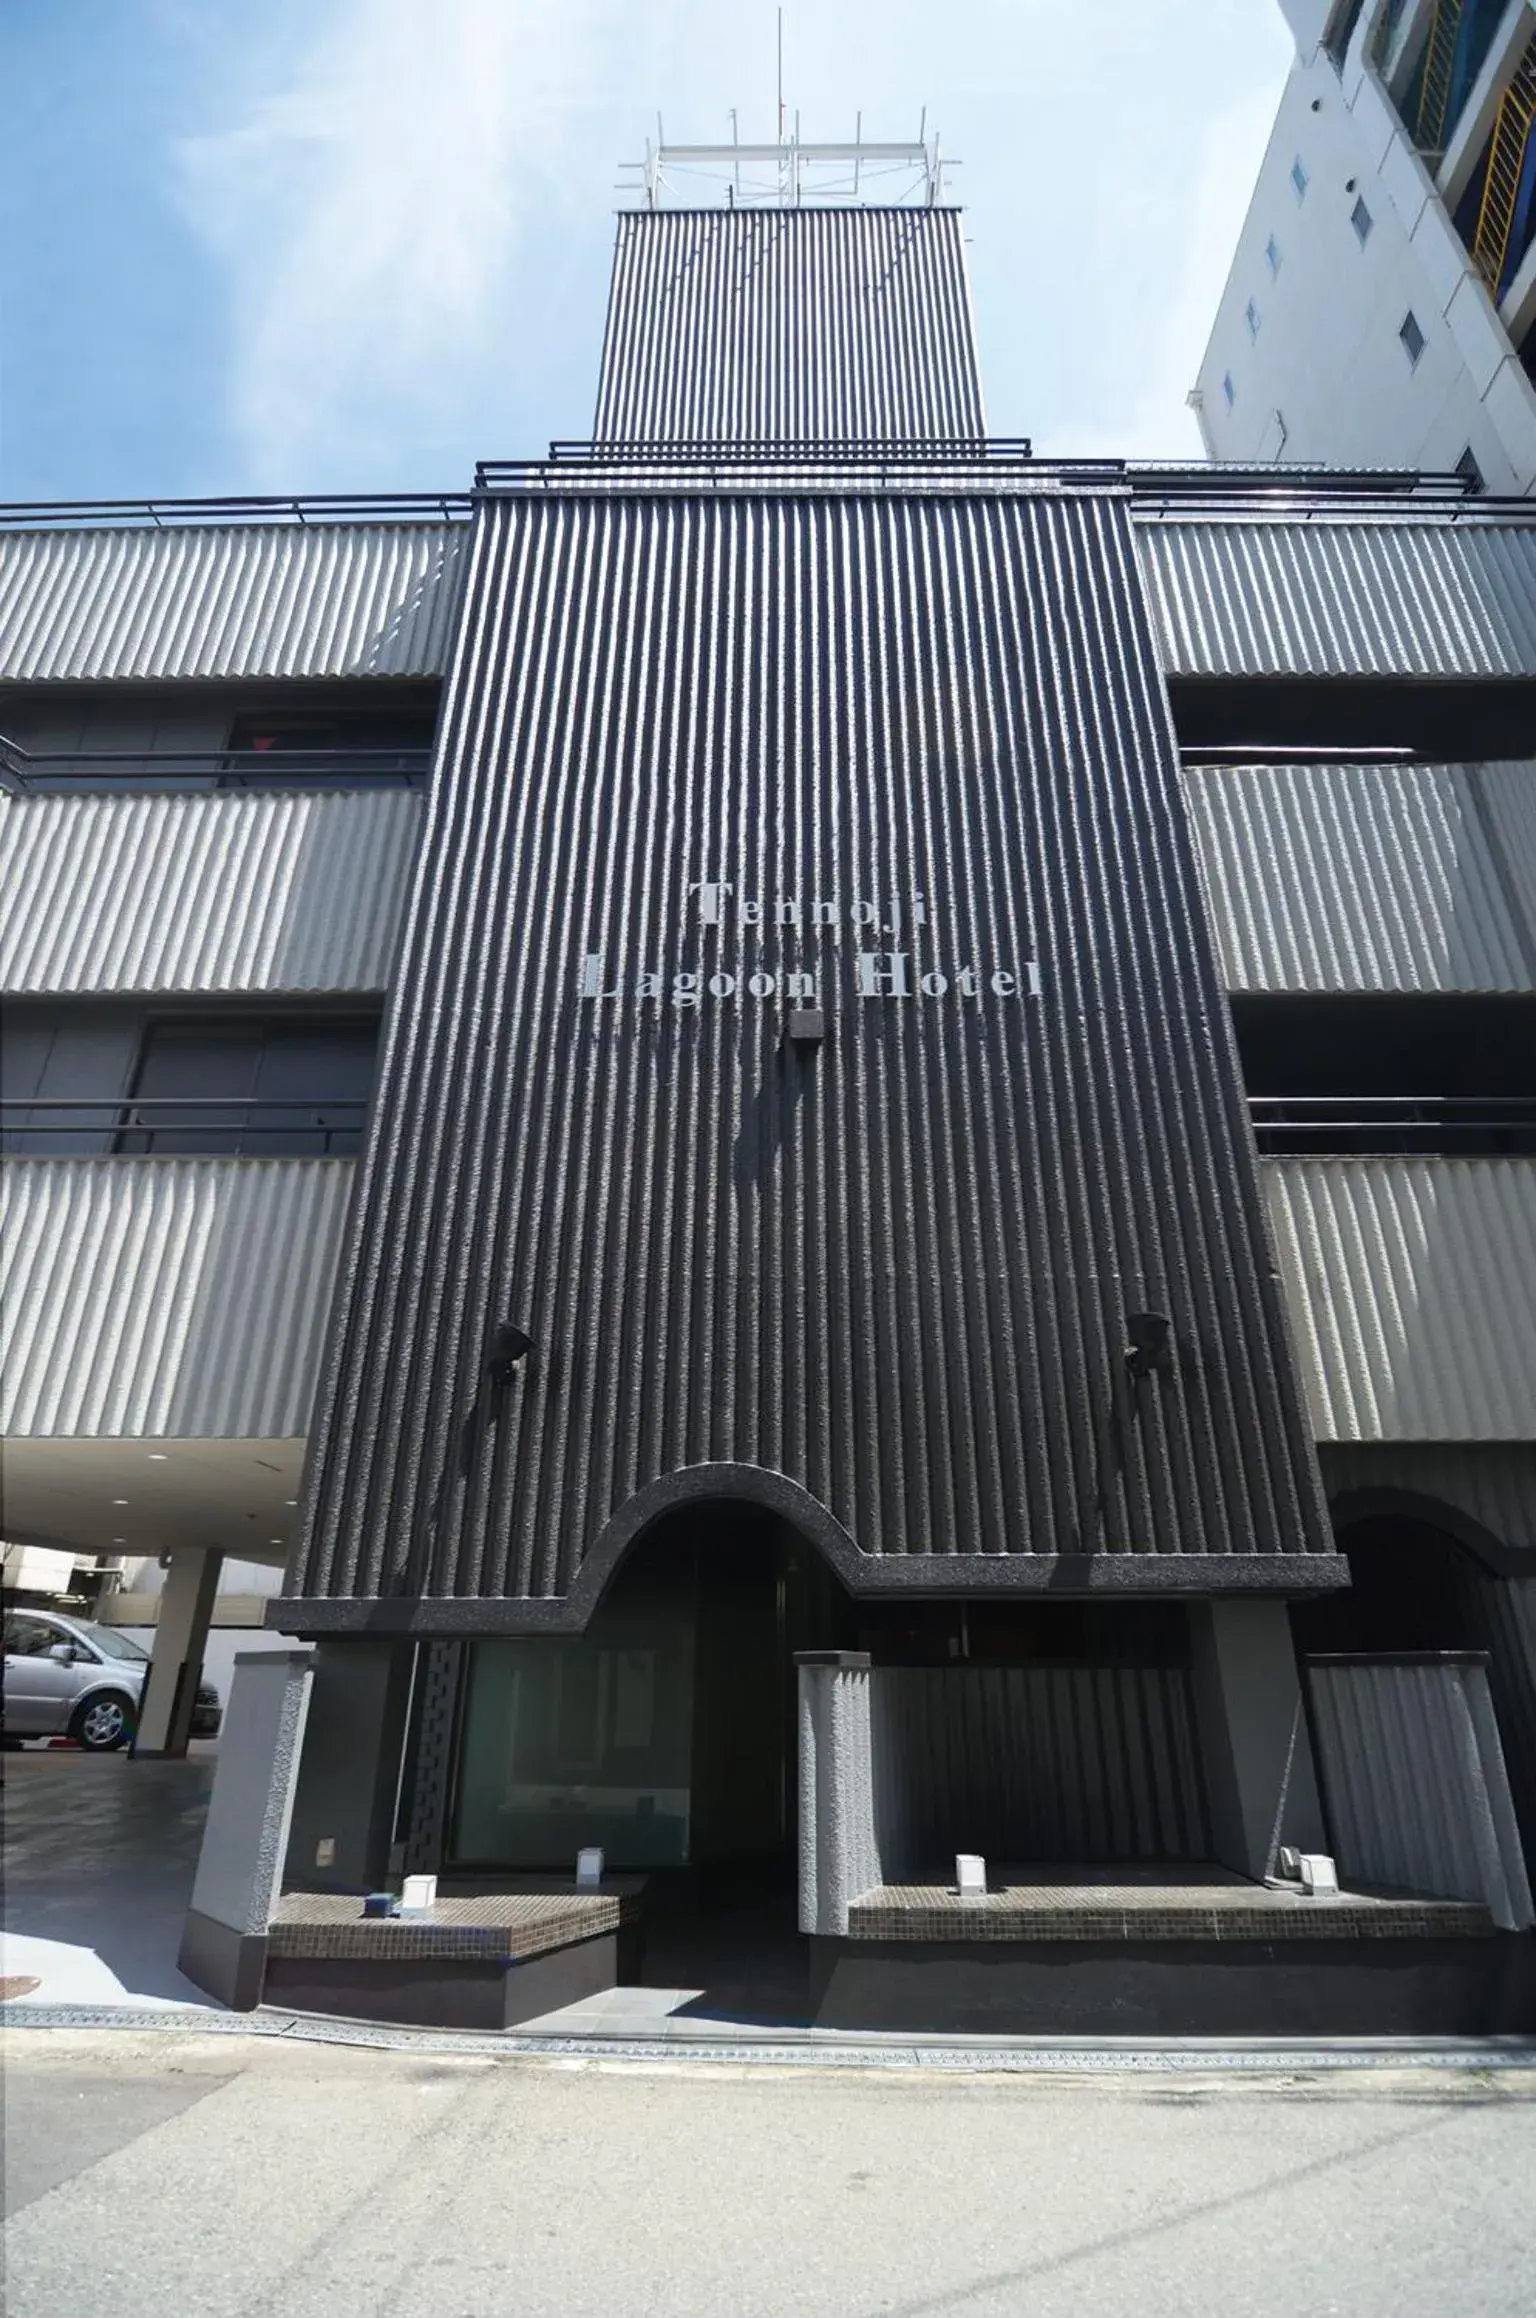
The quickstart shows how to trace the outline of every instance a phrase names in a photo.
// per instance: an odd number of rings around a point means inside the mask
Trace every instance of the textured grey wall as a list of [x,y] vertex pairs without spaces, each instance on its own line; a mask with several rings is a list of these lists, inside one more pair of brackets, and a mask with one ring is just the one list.
[[241,1935],[264,1934],[282,1874],[296,1777],[306,1722],[314,1654],[307,1650],[253,1652],[238,1658],[221,1734],[218,1761],[191,1902],[193,1911]]

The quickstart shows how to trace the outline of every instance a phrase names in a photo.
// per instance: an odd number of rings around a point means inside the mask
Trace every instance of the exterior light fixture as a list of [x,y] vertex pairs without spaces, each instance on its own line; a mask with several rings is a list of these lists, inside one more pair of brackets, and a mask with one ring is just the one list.
[[795,1044],[816,1044],[824,1040],[826,1035],[826,1023],[824,1011],[820,1009],[798,1009],[790,1012],[787,1021],[786,1032],[788,1040]]
[[1126,1366],[1132,1379],[1138,1381],[1170,1365],[1172,1325],[1168,1317],[1154,1313],[1134,1313],[1127,1316],[1126,1328],[1128,1340],[1125,1356]]
[[484,1364],[486,1377],[494,1384],[503,1386],[510,1382],[516,1365],[533,1349],[533,1340],[527,1332],[515,1324],[503,1320],[493,1330],[487,1347]]

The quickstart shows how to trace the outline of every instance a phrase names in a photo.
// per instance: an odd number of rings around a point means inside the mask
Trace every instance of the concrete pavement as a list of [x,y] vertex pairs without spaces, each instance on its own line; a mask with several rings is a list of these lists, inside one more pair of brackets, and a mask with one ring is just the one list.
[[327,2048],[234,2036],[56,2033],[6,2039],[17,2211],[6,2227],[7,2318],[91,2318],[103,2308],[183,2308],[206,2318],[285,2318],[427,2310],[435,2317],[776,2318],[782,2313],[908,2318],[1217,2313],[1223,2318],[1339,2312],[1354,2318],[1529,2318],[1536,2275],[1536,2074],[1418,2073],[1175,2079],[756,2074],[682,2064],[645,2069]]
[[199,1747],[187,1760],[130,1762],[126,1756],[47,1751],[7,1753],[4,1757],[3,1931],[0,1935],[0,1975],[37,1978],[36,2003],[208,2005],[209,1999],[176,1969],[176,1958],[195,1871],[216,1760],[210,1747]]

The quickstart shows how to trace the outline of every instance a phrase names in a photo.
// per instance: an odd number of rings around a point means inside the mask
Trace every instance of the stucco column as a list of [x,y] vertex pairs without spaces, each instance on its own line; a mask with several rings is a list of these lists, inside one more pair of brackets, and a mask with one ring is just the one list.
[[173,1554],[162,1594],[149,1674],[142,1694],[134,1756],[184,1756],[187,1750],[195,1691],[200,1675],[223,1554],[217,1550],[185,1548]]
[[1286,1603],[1272,1598],[1220,1598],[1191,1604],[1194,1689],[1215,1859],[1239,1873],[1261,1880],[1270,1867],[1272,1850],[1281,1842],[1307,1851],[1324,1849],[1324,1828]]
[[265,1968],[268,1927],[279,1892],[312,1681],[311,1650],[248,1652],[238,1656],[190,1906],[186,1915],[178,1961],[181,1971],[197,1985],[235,2009],[251,2009],[260,2002]]
[[797,1654],[799,1702],[799,1927],[806,1934],[844,1937],[848,1928],[850,1902],[882,1881],[875,1821],[870,1658],[863,1653],[835,1652]]

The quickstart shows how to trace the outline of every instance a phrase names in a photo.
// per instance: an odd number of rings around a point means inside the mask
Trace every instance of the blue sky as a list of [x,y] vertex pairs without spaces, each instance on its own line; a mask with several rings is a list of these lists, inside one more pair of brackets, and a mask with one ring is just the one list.
[[[0,81],[7,91],[5,212],[0,221],[0,488],[5,499],[463,487],[477,456],[524,456],[589,429],[620,162],[639,157],[659,107],[675,140],[724,139],[733,105],[745,139],[773,134],[775,7],[764,0],[243,0],[3,0]],[[794,0],[786,10],[786,96],[808,138],[849,135],[858,108],[869,136],[914,136],[922,107],[960,167],[990,426],[1056,454],[1199,455],[1185,405],[1290,59],[1274,0]]]

